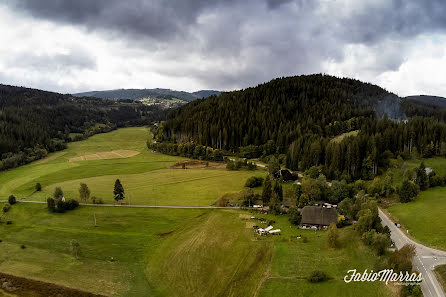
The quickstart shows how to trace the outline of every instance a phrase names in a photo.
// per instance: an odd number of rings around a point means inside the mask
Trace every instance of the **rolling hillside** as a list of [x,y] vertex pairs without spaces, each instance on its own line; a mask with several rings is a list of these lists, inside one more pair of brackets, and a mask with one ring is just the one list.
[[138,103],[122,102],[117,102],[95,98],[80,97],[76,99],[70,95],[65,95],[28,88],[0,85],[0,171],[6,169],[13,168],[44,157],[50,152],[64,149],[66,142],[83,139],[94,134],[113,130],[119,127],[149,124],[153,121],[163,120],[166,114],[156,106],[147,106]]
[[201,90],[193,93],[181,91],[177,91],[168,89],[154,88],[156,89],[122,89],[99,91],[92,91],[74,94],[72,96],[81,97],[87,96],[90,97],[95,97],[105,99],[110,99],[114,100],[121,99],[125,99],[136,100],[146,98],[169,99],[177,99],[189,102],[197,99],[204,98],[214,95],[219,95],[221,91],[207,90]]
[[446,98],[436,96],[420,95],[418,96],[409,96],[404,98],[405,100],[409,100],[414,101],[428,105],[434,106],[435,107],[446,108]]

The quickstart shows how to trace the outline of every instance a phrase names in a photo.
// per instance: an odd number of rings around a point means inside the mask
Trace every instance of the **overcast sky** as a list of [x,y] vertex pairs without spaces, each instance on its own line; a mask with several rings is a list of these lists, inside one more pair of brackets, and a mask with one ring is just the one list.
[[355,78],[377,84],[401,96],[420,94],[446,96],[446,5],[444,0],[243,0],[75,0],[0,0],[0,83],[25,86],[66,93],[121,88],[168,88],[190,91],[202,89],[232,90],[256,85],[276,77],[315,73],[324,73]]

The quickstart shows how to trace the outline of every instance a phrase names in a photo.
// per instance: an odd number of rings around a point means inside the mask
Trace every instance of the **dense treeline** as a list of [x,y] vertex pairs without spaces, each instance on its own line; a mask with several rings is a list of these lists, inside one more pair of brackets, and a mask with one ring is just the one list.
[[65,148],[66,142],[71,140],[70,133],[77,133],[77,139],[81,139],[97,133],[109,131],[118,127],[148,124],[153,121],[163,120],[164,112],[155,107],[150,107],[135,103],[120,102],[91,98],[77,98],[67,95],[19,87],[0,85],[0,170],[11,168],[42,158],[48,153]]
[[[294,170],[305,170],[313,166],[321,166],[325,175],[330,178],[358,179],[360,178],[371,179],[387,166],[389,158],[400,155],[404,158],[414,153],[426,157],[445,154],[442,144],[446,141],[446,127],[440,112],[433,113],[429,108],[421,109],[418,116],[414,103],[405,102],[400,106],[411,118],[407,121],[392,120],[385,118],[377,118],[376,111],[384,103],[390,101],[399,105],[398,98],[377,86],[350,79],[344,79],[323,75],[311,75],[276,79],[256,87],[240,91],[224,93],[220,96],[192,102],[172,112],[165,123],[156,132],[156,141],[175,143],[195,143],[205,147],[212,147],[236,154],[241,157],[252,158],[273,155],[279,156],[287,167]],[[357,136],[345,137],[339,141],[332,140],[335,136],[352,131],[358,131]]]

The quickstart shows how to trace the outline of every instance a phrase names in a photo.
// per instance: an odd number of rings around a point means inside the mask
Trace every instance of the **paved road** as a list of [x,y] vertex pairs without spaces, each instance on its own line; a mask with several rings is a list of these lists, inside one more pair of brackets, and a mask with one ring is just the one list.
[[[78,203],[81,205],[85,206],[106,207],[117,207],[138,208],[162,208],[183,209],[239,209],[240,207],[229,207],[207,206],[172,206],[150,205],[128,205],[106,204],[96,204],[82,203]],[[39,201],[19,200],[21,201],[17,201],[17,203],[24,203],[43,204],[47,204],[47,202],[43,201]],[[9,202],[6,200],[0,200],[0,204],[2,202]]]
[[416,246],[416,255],[413,261],[414,268],[422,273],[423,279],[421,287],[424,297],[446,297],[441,285],[438,281],[433,270],[437,265],[446,265],[446,252],[430,248],[416,242],[407,237],[407,236],[401,229],[396,227],[389,217],[379,208],[379,215],[382,221],[383,225],[387,225],[391,231],[391,237],[394,241],[396,246],[398,249],[402,247],[406,244],[412,244]]

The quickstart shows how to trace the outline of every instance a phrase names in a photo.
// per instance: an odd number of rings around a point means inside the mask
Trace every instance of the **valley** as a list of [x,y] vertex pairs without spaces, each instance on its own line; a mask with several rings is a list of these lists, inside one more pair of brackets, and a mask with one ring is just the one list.
[[[2,219],[13,224],[0,223],[0,271],[108,296],[176,296],[180,295],[209,296],[273,296],[277,289],[285,296],[294,296],[297,290],[304,296],[319,296],[330,287],[335,296],[355,296],[364,289],[363,285],[347,285],[341,280],[351,266],[372,269],[374,264],[371,248],[355,243],[357,235],[352,228],[341,229],[341,249],[332,249],[326,246],[326,231],[300,230],[288,222],[288,217],[253,213],[237,209],[217,210],[195,209],[150,209],[85,206],[63,214],[49,213],[45,204],[19,203],[11,207]],[[247,178],[253,175],[265,177],[264,169],[253,171],[229,171],[218,166],[184,169],[171,166],[184,159],[152,152],[145,147],[145,141],[151,137],[147,128],[127,128],[91,137],[87,140],[69,144],[67,149],[36,162],[2,173],[0,179],[2,198],[14,193],[19,199],[44,201],[59,185],[67,198],[78,198],[79,182],[85,182],[91,190],[91,194],[100,197],[107,203],[112,203],[113,180],[120,177],[126,191],[125,204],[144,204],[199,206],[213,205],[220,196],[241,191]],[[68,161],[77,156],[120,149],[138,151],[137,155],[119,159]],[[256,235],[251,227],[250,216],[259,216],[283,230],[280,236],[263,237]],[[331,279],[325,284],[313,284],[304,279],[321,266]],[[370,295],[391,296],[390,291],[382,283],[365,284]],[[81,252],[79,259],[73,256],[71,243],[74,239],[79,243]],[[35,192],[34,187],[37,182],[42,184],[42,192]],[[296,239],[297,235],[305,236],[306,240]]]

